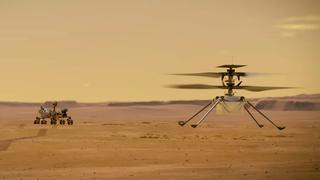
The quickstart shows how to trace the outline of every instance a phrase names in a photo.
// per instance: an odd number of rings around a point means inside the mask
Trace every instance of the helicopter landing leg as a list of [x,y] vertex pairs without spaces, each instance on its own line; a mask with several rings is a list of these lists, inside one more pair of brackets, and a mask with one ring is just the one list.
[[222,100],[223,99],[219,98],[217,100],[212,106],[203,116],[196,124],[191,124],[191,127],[196,128],[200,123],[201,125],[201,123],[208,115]]
[[285,128],[285,126],[278,126],[265,115],[254,106],[248,101],[245,102],[252,107],[254,109],[260,114],[274,126],[280,130],[286,129]]
[[180,121],[177,123],[181,126],[184,126],[186,124],[200,113],[203,111],[214,102],[212,100],[210,103],[205,106],[199,111],[187,120],[185,121]]
[[258,123],[258,122],[250,112],[246,106],[245,107],[246,103],[244,106],[244,108],[251,117],[255,122],[258,126],[259,127],[261,128],[265,126],[263,125]]

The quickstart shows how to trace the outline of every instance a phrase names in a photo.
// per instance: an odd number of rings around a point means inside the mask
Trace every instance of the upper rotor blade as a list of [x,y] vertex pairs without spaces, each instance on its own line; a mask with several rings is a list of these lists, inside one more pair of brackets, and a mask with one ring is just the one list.
[[228,64],[224,65],[216,66],[219,68],[238,68],[243,67],[248,65],[239,65],[231,64]]
[[[172,74],[169,75],[189,76],[193,76],[208,77],[219,78],[223,76],[228,76],[228,72],[205,72],[201,73],[186,73]],[[231,74],[234,76],[247,77],[263,75],[273,75],[270,73],[265,73],[249,72],[235,72]]]
[[236,89],[242,89],[250,91],[257,91],[255,92],[262,91],[270,90],[283,89],[291,89],[296,87],[272,87],[256,86],[240,86],[238,87],[233,88]]
[[176,74],[172,74],[170,75],[174,75],[189,76],[194,76],[209,77],[219,78],[223,75],[227,73],[221,72],[204,72],[202,73],[188,73]]
[[179,85],[173,85],[167,86],[171,88],[186,89],[224,89],[228,87],[224,86],[218,86],[214,85],[198,84],[183,84]]

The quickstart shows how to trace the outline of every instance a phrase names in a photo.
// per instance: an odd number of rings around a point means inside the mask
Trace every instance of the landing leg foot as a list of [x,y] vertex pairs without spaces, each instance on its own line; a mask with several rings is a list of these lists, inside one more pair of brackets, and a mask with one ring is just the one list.
[[195,128],[199,125],[195,124],[191,124],[192,129],[193,128]]
[[177,123],[181,126],[184,126],[186,124],[185,121],[180,121]]

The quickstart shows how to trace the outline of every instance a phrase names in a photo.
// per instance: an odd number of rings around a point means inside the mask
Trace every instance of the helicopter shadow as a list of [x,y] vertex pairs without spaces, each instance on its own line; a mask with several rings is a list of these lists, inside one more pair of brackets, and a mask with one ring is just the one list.
[[0,141],[0,151],[6,151],[10,146],[13,142],[21,140],[29,139],[45,136],[47,133],[48,129],[40,129],[37,134],[37,135],[32,136],[28,136],[16,138],[11,139],[3,140]]

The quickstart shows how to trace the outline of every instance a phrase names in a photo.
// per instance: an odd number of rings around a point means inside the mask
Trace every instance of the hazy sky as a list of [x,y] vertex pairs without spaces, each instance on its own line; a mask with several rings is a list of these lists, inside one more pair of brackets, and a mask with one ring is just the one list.
[[166,84],[181,83],[192,83],[221,84],[219,79],[192,77],[177,77],[165,75],[169,73],[180,73],[218,71],[215,66],[232,62],[232,55],[235,63],[249,65],[241,70],[257,72],[280,73],[280,75],[246,78],[243,84],[248,85],[293,86],[302,87],[298,89],[267,91],[261,93],[237,91],[237,95],[244,95],[251,97],[293,95],[303,93],[320,93],[320,1],[300,0],[181,0],[104,0],[99,1],[89,0],[85,1],[75,0],[30,0],[26,1],[10,0],[0,0],[0,101],[32,101],[59,100],[74,100],[91,102],[104,101],[135,101],[181,99],[208,99],[223,94],[225,90],[181,90],[164,88]]

